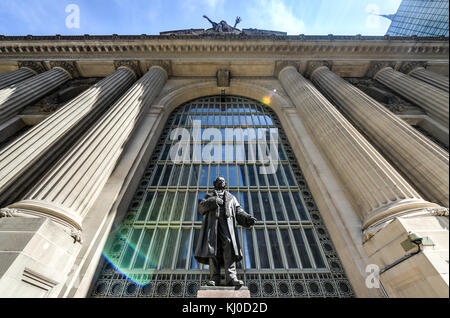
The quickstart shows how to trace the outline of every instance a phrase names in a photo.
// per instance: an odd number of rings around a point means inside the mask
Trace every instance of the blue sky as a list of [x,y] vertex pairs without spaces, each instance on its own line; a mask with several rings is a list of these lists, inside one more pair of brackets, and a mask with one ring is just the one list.
[[[214,21],[226,20],[232,26],[237,15],[243,19],[238,28],[256,28],[288,32],[290,34],[324,35],[328,34],[343,35],[385,35],[391,21],[372,14],[377,13],[384,14],[395,13],[402,0],[0,0],[0,35],[49,35],[60,34],[64,35],[85,34],[158,34],[163,31],[193,28],[210,28],[210,24],[201,16],[205,13]],[[72,12],[66,13],[66,7],[73,3],[79,7],[79,28],[69,28],[66,23],[67,18]]]

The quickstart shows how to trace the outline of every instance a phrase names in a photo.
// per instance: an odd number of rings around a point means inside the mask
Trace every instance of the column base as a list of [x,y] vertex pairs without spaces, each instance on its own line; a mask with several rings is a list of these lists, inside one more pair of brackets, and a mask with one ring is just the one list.
[[2,217],[0,221],[0,297],[17,298],[39,298],[56,297],[73,270],[72,266],[81,247],[80,243],[74,243],[73,239],[64,228],[47,218],[9,217]]
[[[441,216],[424,215],[412,217],[400,217],[395,219],[372,236],[363,246],[369,257],[370,263],[376,265],[379,271],[371,272],[374,276],[366,280],[367,288],[378,288],[376,273],[379,272],[379,280],[388,296],[405,298],[416,297],[449,297],[449,234],[448,230],[449,224],[449,216]],[[423,239],[420,252],[414,243],[408,244],[410,240],[409,234],[413,234]],[[408,253],[413,255],[402,260]]]

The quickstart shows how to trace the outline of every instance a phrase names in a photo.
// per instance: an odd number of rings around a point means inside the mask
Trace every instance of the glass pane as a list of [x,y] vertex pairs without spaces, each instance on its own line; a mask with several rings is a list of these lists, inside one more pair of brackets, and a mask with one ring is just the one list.
[[199,265],[197,261],[194,257],[194,253],[196,248],[199,235],[200,231],[200,229],[194,229],[194,235],[193,242],[191,248],[191,263],[190,268],[193,269],[199,269]]
[[305,211],[298,192],[292,192],[295,204],[301,220],[308,220],[308,218]]
[[179,179],[180,179],[182,169],[182,165],[174,165],[173,170],[174,170],[169,184],[171,186],[175,186],[179,183]]
[[288,165],[283,165],[284,170],[286,177],[288,181],[289,186],[297,186],[297,185],[293,177]]
[[236,166],[232,165],[230,165],[229,168],[229,185],[230,187],[234,187],[238,186],[236,176]]
[[288,267],[291,268],[298,268],[298,266],[296,262],[295,254],[293,249],[293,245],[289,236],[289,232],[288,229],[280,229],[281,238],[283,243],[283,247],[285,251],[286,257],[288,263]]
[[242,209],[248,213],[249,209],[248,194],[247,192],[240,192],[240,204]]
[[154,230],[152,229],[144,229],[144,235],[140,245],[139,249],[136,254],[136,258],[135,263],[133,267],[136,268],[143,268],[145,263],[148,250]]
[[176,248],[176,242],[179,230],[177,229],[169,229],[168,235],[164,249],[165,252],[161,263],[161,269],[171,269],[172,265],[173,255]]
[[173,208],[171,219],[173,221],[180,221],[182,216],[184,200],[185,198],[186,192],[178,192],[176,196],[176,199]]
[[163,174],[162,179],[160,185],[161,186],[167,186],[168,184],[169,177],[170,177],[173,166],[172,165],[168,165],[165,170]]
[[213,188],[214,181],[218,176],[218,166],[216,165],[211,165],[210,168],[210,172],[209,187]]
[[245,165],[238,165],[238,176],[239,186],[241,187],[245,187],[247,186],[246,177],[246,170]]
[[194,215],[196,211],[194,209],[196,206],[195,202],[196,204],[197,197],[196,192],[188,192],[187,197],[186,208],[185,210],[184,221],[192,221],[193,215]]
[[188,182],[190,170],[190,165],[185,165],[183,168],[181,175],[181,180],[178,185],[183,187],[188,185]]
[[325,266],[324,262],[322,257],[316,240],[312,231],[312,229],[305,229],[305,234],[307,238],[313,257],[317,267],[320,268],[324,268]]
[[251,186],[257,186],[255,174],[254,170],[254,166],[253,165],[249,165],[248,168],[249,184]]
[[166,233],[166,231],[168,230],[159,228],[160,229],[156,229],[155,235],[153,237],[147,264],[146,268],[149,269],[156,269],[158,265]]
[[193,165],[191,169],[191,174],[189,184],[189,186],[193,187],[192,186],[196,187],[198,183],[199,176],[200,170],[200,165]]
[[244,230],[243,241],[244,249],[245,267],[248,269],[252,269],[256,268],[256,264],[254,252],[254,247],[252,235],[252,231],[250,230]]
[[276,173],[278,181],[279,186],[286,186],[286,184],[284,180],[284,178],[282,174],[282,169],[279,164],[276,169]]
[[202,165],[201,167],[201,171],[200,182],[199,186],[203,187],[207,187],[208,185],[208,170],[209,166],[207,165]]
[[290,197],[288,192],[282,192],[283,202],[285,206],[287,212],[288,218],[291,221],[297,221],[296,214],[293,206],[292,205]]
[[148,214],[150,206],[154,196],[155,192],[153,191],[149,192],[147,192],[145,200],[143,204],[139,215],[137,219],[137,221],[145,221],[146,218]]
[[156,166],[153,172],[153,178],[151,184],[151,186],[157,186],[158,182],[162,172],[164,166],[160,165],[156,165]]
[[131,260],[133,256],[142,230],[138,229],[134,229],[132,232],[131,237],[126,241],[127,245],[125,252],[123,256],[120,264],[120,268],[128,268],[130,264]]
[[301,230],[299,229],[294,229],[292,230],[296,245],[298,253],[299,254],[303,269],[304,268],[312,268],[311,262],[310,262],[306,248],[305,244],[304,243],[303,238],[301,234]]
[[165,193],[163,192],[158,192],[156,196],[155,202],[150,212],[150,216],[149,221],[156,221],[157,218],[159,214],[160,209],[161,209],[164,196]]
[[278,221],[285,221],[284,212],[283,214],[282,206],[278,192],[273,192],[272,190],[271,194],[275,209],[275,211],[277,218]]
[[275,268],[283,268],[283,264],[282,259],[281,252],[275,229],[269,229],[268,231],[270,243],[271,250],[273,258],[273,263]]
[[261,192],[262,207],[263,205],[265,213],[265,220],[268,221],[273,221],[273,218],[272,211],[269,199],[269,194],[266,192]]
[[178,252],[177,258],[177,262],[175,267],[180,269],[183,268],[183,270],[186,266],[187,255],[189,251],[189,235],[191,231],[186,229],[182,229],[184,230],[181,230],[181,237]]
[[166,196],[166,200],[164,202],[160,211],[160,216],[159,221],[168,221],[170,216],[171,211],[174,200],[175,194],[174,192],[167,192]]
[[252,215],[259,220],[262,220],[260,203],[259,202],[259,197],[257,192],[251,192],[252,206]]
[[256,229],[257,242],[260,261],[260,267],[263,268],[270,268],[269,257],[267,251],[267,246],[264,234],[264,230],[262,229]]

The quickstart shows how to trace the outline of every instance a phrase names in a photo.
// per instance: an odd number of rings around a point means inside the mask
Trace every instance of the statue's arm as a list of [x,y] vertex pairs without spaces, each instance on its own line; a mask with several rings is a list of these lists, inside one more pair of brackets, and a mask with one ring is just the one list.
[[205,15],[202,16],[206,19],[214,26],[216,23],[211,20]]
[[217,202],[217,197],[207,194],[204,199],[200,201],[199,206],[199,212],[202,216],[203,215],[207,213],[212,210],[215,210],[218,206]]
[[257,219],[253,217],[249,214],[244,211],[240,205],[236,198],[234,198],[236,211],[236,220],[238,224],[246,228],[249,228],[255,224],[256,220]]

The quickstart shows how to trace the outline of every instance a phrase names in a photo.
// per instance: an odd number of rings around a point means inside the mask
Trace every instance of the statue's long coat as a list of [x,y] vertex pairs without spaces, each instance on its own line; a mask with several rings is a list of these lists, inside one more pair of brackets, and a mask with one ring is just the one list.
[[[199,211],[204,217],[194,256],[198,263],[209,264],[209,258],[214,257],[218,257],[220,263],[223,263],[222,255],[216,255],[218,249],[217,242],[217,232],[219,212],[219,206],[216,201],[217,199],[217,192],[215,191],[206,194],[205,198],[199,203]],[[248,228],[250,227],[249,223],[251,216],[243,210],[235,197],[227,191],[225,191],[224,201],[225,207],[225,212],[227,216],[227,223],[232,242],[233,254],[235,263],[242,260],[242,254],[237,233],[237,224]]]

